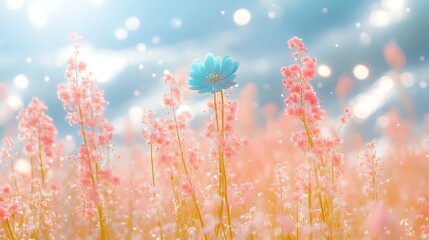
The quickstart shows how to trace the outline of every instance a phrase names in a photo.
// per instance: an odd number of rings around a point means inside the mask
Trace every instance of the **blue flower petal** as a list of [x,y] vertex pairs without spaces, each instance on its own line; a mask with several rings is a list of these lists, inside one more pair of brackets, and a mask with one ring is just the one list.
[[231,82],[235,79],[236,75],[235,74],[231,74],[231,75],[226,78],[225,78],[223,82]]
[[198,67],[198,71],[202,74],[207,77],[209,75],[205,67],[203,66],[205,65],[199,65]]
[[[191,66],[191,70],[187,75],[191,78],[188,82],[191,89],[196,90],[200,93],[215,92],[221,91],[223,89],[227,89],[237,84],[234,80],[236,76],[235,73],[237,70],[239,65],[238,62],[234,62],[232,58],[226,55],[223,59],[220,57],[216,57],[212,54],[208,53],[205,58],[204,62],[200,60],[194,60]],[[209,78],[210,75],[216,75],[219,77],[217,79]]]
[[205,79],[206,77],[205,75],[198,71],[199,72],[195,71],[191,71],[193,72],[189,72],[188,74],[191,78],[196,79]]
[[234,62],[233,64],[234,66],[234,70],[233,68],[232,73],[235,73],[237,70],[239,66],[239,62]]
[[219,56],[215,58],[214,61],[214,68],[213,73],[218,74],[220,72],[222,64],[222,61],[221,56],[220,58]]
[[214,56],[210,53],[208,53],[205,59],[204,64],[206,70],[208,74],[213,73],[214,71]]
[[204,88],[200,89],[199,88],[199,93],[201,93],[212,92],[213,90],[213,84],[210,85]]
[[234,66],[231,58],[227,58],[229,59],[224,59],[224,61],[222,63],[222,68],[219,74],[219,78],[224,79],[226,78],[233,73]]
[[208,81],[203,81],[192,79],[188,81],[188,83],[191,87],[198,88],[203,88],[207,86],[208,85],[212,85],[212,83]]

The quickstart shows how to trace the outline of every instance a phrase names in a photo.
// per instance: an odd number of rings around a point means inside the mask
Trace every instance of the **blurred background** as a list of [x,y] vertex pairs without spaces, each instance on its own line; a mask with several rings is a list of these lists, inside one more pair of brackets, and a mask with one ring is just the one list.
[[[56,84],[64,82],[65,61],[74,53],[68,36],[73,31],[83,36],[81,60],[88,62],[88,67],[100,82],[99,87],[105,91],[105,99],[110,102],[105,114],[120,132],[126,115],[137,121],[144,110],[150,108],[161,109],[163,86],[162,77],[165,72],[175,73],[178,69],[189,67],[194,58],[202,59],[208,51],[221,56],[228,55],[241,63],[237,73],[238,86],[232,93],[237,96],[247,83],[254,83],[257,87],[259,96],[252,105],[261,107],[272,102],[283,108],[283,103],[280,67],[293,63],[287,45],[287,40],[296,35],[303,39],[310,54],[318,59],[317,77],[314,82],[317,91],[328,114],[336,118],[345,106],[351,107],[358,128],[366,138],[376,138],[388,125],[393,111],[397,116],[412,123],[412,131],[419,132],[424,125],[429,109],[428,85],[429,75],[429,0],[338,1],[334,0],[264,0],[203,1],[129,0],[120,1],[101,0],[1,0],[0,8],[0,136],[16,133],[16,116],[20,108],[27,105],[33,96],[37,96],[49,106],[48,114],[53,117],[61,137],[77,133],[76,129],[67,124],[62,104],[57,98]],[[194,100],[187,101],[191,109],[205,106],[204,96],[199,96]]]

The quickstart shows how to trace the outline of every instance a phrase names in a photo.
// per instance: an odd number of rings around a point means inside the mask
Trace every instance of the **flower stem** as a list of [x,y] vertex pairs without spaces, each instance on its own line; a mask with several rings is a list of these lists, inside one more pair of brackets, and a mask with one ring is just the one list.
[[8,231],[10,236],[11,240],[15,240],[15,239],[12,229],[10,225],[10,223],[8,219],[5,220]]
[[224,155],[222,143],[224,140],[225,121],[224,96],[222,89],[220,92],[221,98],[221,124],[219,124],[219,118],[217,100],[217,94],[215,91],[213,94],[215,116],[217,131],[220,136],[220,141],[223,141],[218,143],[219,165],[219,191],[221,198],[221,204],[219,208],[219,225],[215,229],[215,236],[219,235],[218,234],[219,228],[222,224],[223,207],[224,203],[225,205],[227,216],[227,223],[228,231],[230,239],[234,238],[233,237],[231,226],[231,214],[229,206],[227,188],[227,172],[225,166]]
[[[150,144],[150,154],[151,166],[152,184],[155,191],[156,184],[155,183],[154,163],[153,150],[153,144]],[[162,225],[160,220],[160,216],[158,206],[156,208],[157,222],[159,229],[160,232],[160,236],[161,240],[163,239]],[[156,199],[156,194],[155,192],[153,193],[154,199]]]
[[[227,178],[227,177],[225,165],[224,158],[223,150],[222,152],[222,162],[224,174],[223,173],[224,180],[225,202],[228,220],[228,226],[230,239],[234,238],[233,237],[231,225],[231,213],[228,200]],[[224,139],[225,119],[225,110],[224,97],[223,90],[220,91],[221,95],[222,108],[221,112],[222,118],[222,126],[221,135],[222,139]]]
[[[179,146],[180,156],[181,161],[188,179],[190,185],[193,190],[193,185],[186,164],[184,154],[183,147],[180,135],[175,108],[174,105],[172,108],[176,134],[177,138],[177,142]],[[192,191],[191,196],[192,194],[193,203],[197,211],[198,216],[203,232],[205,227],[202,215],[194,191]],[[207,237],[206,233],[202,233],[204,234],[204,238],[205,240],[208,238]]]
[[106,228],[105,223],[105,218],[103,212],[103,208],[100,202],[97,207],[98,213],[99,213],[100,229],[100,239],[103,240],[107,240]]

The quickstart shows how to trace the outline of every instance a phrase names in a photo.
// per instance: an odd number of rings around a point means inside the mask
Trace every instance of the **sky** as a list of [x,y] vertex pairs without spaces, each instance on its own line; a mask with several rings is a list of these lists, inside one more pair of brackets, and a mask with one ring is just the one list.
[[[82,59],[88,62],[88,67],[98,79],[100,88],[104,90],[106,100],[110,103],[106,110],[106,115],[119,131],[122,117],[128,115],[137,120],[143,109],[160,105],[163,90],[162,77],[165,71],[175,72],[179,69],[188,68],[194,59],[202,59],[209,52],[221,56],[228,55],[240,62],[236,80],[239,84],[233,92],[237,94],[250,82],[258,87],[259,96],[254,106],[262,106],[273,101],[282,109],[282,89],[280,67],[292,63],[286,41],[294,36],[303,38],[310,55],[317,58],[318,66],[315,84],[316,90],[323,100],[322,105],[330,116],[340,116],[343,106],[351,107],[356,121],[367,136],[372,137],[380,133],[386,121],[385,114],[393,109],[398,109],[405,119],[410,118],[415,124],[415,132],[424,124],[424,117],[429,111],[428,97],[429,65],[429,0],[338,1],[334,0],[206,0],[169,1],[165,0],[1,0],[0,7],[0,135],[5,135],[16,127],[16,116],[20,108],[27,105],[33,96],[37,96],[49,106],[48,114],[53,118],[61,136],[73,133],[77,130],[67,124],[61,102],[57,98],[56,86],[64,81],[65,61],[74,53],[70,46],[69,33],[76,32],[82,36]],[[385,57],[385,46],[390,46],[395,50],[393,58],[402,58],[406,61],[394,70]],[[335,92],[340,78],[351,85],[347,94],[340,98]],[[195,106],[205,100],[199,95],[198,101],[189,103]],[[408,102],[414,107],[410,112]]]

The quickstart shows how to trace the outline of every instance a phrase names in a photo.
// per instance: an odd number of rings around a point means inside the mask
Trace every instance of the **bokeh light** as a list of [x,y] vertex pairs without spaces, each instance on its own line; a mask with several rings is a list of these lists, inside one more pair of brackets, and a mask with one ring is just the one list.
[[182,25],[182,20],[180,18],[176,17],[172,19],[170,23],[170,24],[172,28],[176,28],[176,29],[181,27]]
[[65,145],[65,149],[67,153],[70,153],[74,151],[76,147],[75,141],[73,137],[74,136],[67,134],[69,135],[66,135],[64,143]]
[[360,80],[364,80],[368,78],[369,74],[369,70],[365,65],[359,64],[353,68],[353,75],[354,75],[356,79]]
[[31,170],[31,166],[29,162],[26,159],[20,158],[15,163],[14,167],[15,171],[21,174],[27,175],[30,174]]
[[15,76],[14,81],[14,83],[17,88],[24,89],[28,87],[29,83],[29,82],[28,78],[24,75],[22,74],[18,74],[20,75]]
[[146,51],[147,48],[145,44],[143,43],[139,43],[137,46],[137,50],[140,52],[142,52]]
[[325,65],[326,64],[322,64],[317,67],[317,72],[321,77],[325,78],[330,77],[332,72],[329,66]]
[[267,18],[274,19],[275,19],[277,15],[277,13],[273,11],[269,11],[271,12],[268,12],[267,16],[269,17]]
[[241,8],[243,9],[239,9],[234,13],[233,18],[234,21],[237,25],[242,26],[246,25],[250,22],[251,18],[251,13],[246,9]]
[[413,86],[415,82],[415,79],[412,73],[408,72],[404,72],[400,77],[400,81],[402,85],[408,88]]
[[115,31],[115,38],[119,40],[123,40],[127,38],[128,34],[127,30],[123,28],[117,28]]
[[371,42],[371,36],[367,33],[361,33],[359,37],[359,42],[364,46],[368,46]]
[[21,98],[15,95],[10,95],[9,97],[8,95],[7,102],[8,106],[15,111],[18,110],[23,106],[23,102],[22,102]]
[[160,37],[156,35],[157,36],[153,36],[151,40],[151,43],[155,45],[160,43],[161,39]]
[[126,19],[125,24],[126,29],[130,31],[134,31],[138,30],[140,26],[140,22],[139,18],[138,18],[134,16],[132,17],[130,17]]

